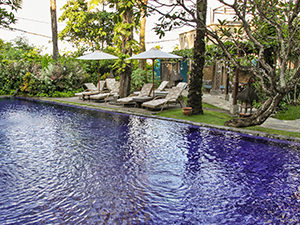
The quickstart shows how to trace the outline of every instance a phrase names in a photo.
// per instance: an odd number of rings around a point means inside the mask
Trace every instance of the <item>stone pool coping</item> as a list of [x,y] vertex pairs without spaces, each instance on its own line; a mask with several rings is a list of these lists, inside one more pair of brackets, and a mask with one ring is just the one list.
[[[136,111],[136,108],[127,108],[121,107],[117,108],[112,106],[110,108],[109,105],[103,106],[105,105],[99,105],[102,103],[97,103],[93,104],[90,102],[86,103],[81,101],[81,102],[76,101],[69,98],[51,98],[23,97],[19,97],[19,96],[14,98],[24,99],[31,101],[38,101],[59,104],[69,106],[75,106],[79,107],[84,108],[99,110],[110,112],[115,112],[119,113],[151,118],[182,123],[203,127],[212,128],[221,130],[247,134],[253,136],[268,138],[300,143],[300,138],[283,135],[274,134],[258,131],[249,130],[224,126],[207,124],[206,123],[194,122],[185,120],[163,117],[155,115],[150,112],[147,113],[142,111],[136,112],[132,111],[132,109]],[[1,98],[12,97],[10,96],[0,96]]]

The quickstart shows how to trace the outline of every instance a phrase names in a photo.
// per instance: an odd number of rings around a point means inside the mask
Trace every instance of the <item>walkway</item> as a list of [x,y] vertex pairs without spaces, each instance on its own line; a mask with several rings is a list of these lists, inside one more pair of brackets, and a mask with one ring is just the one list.
[[[101,105],[101,107],[105,107],[107,110],[123,112],[129,112],[133,114],[139,113],[146,114],[155,114],[158,112],[146,110],[141,108],[129,107],[124,107],[120,105],[112,105],[108,103],[97,103],[92,101],[88,101],[84,102],[83,101],[78,99],[78,98],[73,97],[71,98],[64,98],[63,101],[76,102],[76,103],[93,105],[97,106]],[[300,132],[300,119],[296,120],[288,121],[290,120],[280,120],[273,118],[268,118],[261,126],[267,128],[268,128],[287,131],[294,132]],[[229,101],[225,100],[225,99],[224,95],[213,95],[205,93],[203,95],[203,102],[216,106],[228,112],[229,114],[232,100],[231,98]],[[57,100],[62,100],[61,98],[57,98]]]
[[[273,118],[270,117],[261,125],[262,127],[274,129],[287,131],[294,132],[300,132],[300,119],[294,120],[280,120]],[[229,101],[225,100],[225,99],[224,95],[213,95],[205,93],[203,96],[203,102],[208,103],[210,104],[226,110],[230,112],[230,108],[232,100],[231,98]]]

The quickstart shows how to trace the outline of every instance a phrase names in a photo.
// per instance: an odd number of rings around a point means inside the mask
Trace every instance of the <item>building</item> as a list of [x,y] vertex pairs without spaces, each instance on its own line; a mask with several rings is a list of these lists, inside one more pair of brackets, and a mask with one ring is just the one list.
[[[210,21],[207,27],[213,31],[219,29],[221,25],[220,25],[219,21],[227,20],[226,21],[226,25],[223,25],[223,27],[232,28],[239,28],[241,25],[241,23],[234,20],[234,18],[235,12],[230,7],[226,6],[221,6],[211,10],[210,15]],[[192,30],[179,34],[179,49],[190,49],[194,47],[194,43],[196,36],[196,30]]]

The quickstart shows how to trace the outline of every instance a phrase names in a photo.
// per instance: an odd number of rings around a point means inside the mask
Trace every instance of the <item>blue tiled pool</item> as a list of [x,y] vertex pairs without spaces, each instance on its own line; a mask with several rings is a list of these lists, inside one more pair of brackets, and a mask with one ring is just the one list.
[[296,224],[300,219],[300,148],[298,144],[256,138],[231,132],[227,132],[167,121],[98,111],[52,104],[14,99],[0,99],[0,224],[171,224]]

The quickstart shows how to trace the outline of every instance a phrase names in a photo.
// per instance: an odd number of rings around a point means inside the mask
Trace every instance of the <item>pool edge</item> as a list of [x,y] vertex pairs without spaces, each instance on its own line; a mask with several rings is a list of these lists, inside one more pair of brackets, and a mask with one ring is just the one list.
[[[38,101],[58,104],[75,107],[73,106],[76,106],[82,108],[86,108],[92,110],[99,110],[107,112],[113,112],[117,113],[137,116],[163,120],[176,122],[188,124],[196,126],[211,128],[227,131],[230,131],[250,135],[254,137],[262,137],[266,138],[282,140],[292,142],[300,143],[300,138],[282,135],[266,133],[267,132],[257,131],[247,130],[239,128],[228,127],[226,126],[214,125],[184,120],[172,118],[163,117],[149,114],[138,113],[130,111],[123,110],[104,107],[100,106],[84,105],[79,105],[74,102],[72,103],[67,101],[48,98],[25,97],[16,96],[12,98],[16,98],[21,99],[32,101]],[[0,98],[4,98],[11,97],[13,96],[0,96]]]

